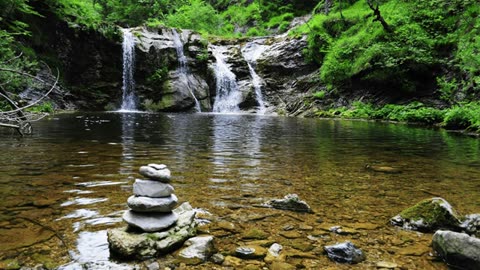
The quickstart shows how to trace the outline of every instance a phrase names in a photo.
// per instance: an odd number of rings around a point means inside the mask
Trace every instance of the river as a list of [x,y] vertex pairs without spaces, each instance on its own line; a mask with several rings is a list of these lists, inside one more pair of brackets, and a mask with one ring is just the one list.
[[[480,140],[436,130],[404,125],[358,121],[307,119],[254,115],[106,113],[57,114],[35,123],[33,136],[21,138],[7,130],[0,130],[0,258],[3,263],[16,262],[30,266],[40,263],[50,267],[68,265],[63,269],[78,269],[72,260],[94,269],[142,266],[141,262],[117,262],[109,256],[105,233],[108,228],[125,226],[120,217],[132,192],[131,186],[140,166],[149,163],[166,163],[172,172],[172,183],[180,202],[188,201],[194,207],[210,213],[210,220],[229,222],[235,226],[233,231],[218,230],[210,223],[210,232],[216,235],[216,246],[221,253],[229,253],[239,245],[249,242],[241,236],[254,228],[264,231],[269,241],[281,243],[290,255],[287,260],[290,264],[313,269],[318,268],[361,269],[374,267],[377,261],[393,262],[408,269],[447,269],[444,264],[433,259],[429,245],[432,235],[400,230],[389,225],[389,218],[422,199],[438,196],[445,198],[462,214],[478,213],[480,208]],[[322,254],[322,246],[346,240],[352,241],[365,251],[368,260],[355,266],[335,264]],[[280,198],[291,193],[297,194],[314,209],[313,215],[256,207],[271,198]],[[365,170],[365,164],[390,166],[400,169],[401,174],[387,174]],[[327,231],[335,225],[351,228],[351,233],[341,236]],[[244,261],[245,265],[263,266],[261,262]],[[296,231],[296,237],[285,235],[289,231]],[[214,264],[208,263],[203,267],[210,270]]]

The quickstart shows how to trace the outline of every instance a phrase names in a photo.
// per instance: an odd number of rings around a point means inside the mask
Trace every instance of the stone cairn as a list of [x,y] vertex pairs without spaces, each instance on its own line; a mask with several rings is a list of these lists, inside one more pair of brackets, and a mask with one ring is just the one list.
[[127,203],[130,209],[125,212],[122,219],[130,226],[134,228],[139,229],[145,232],[159,232],[168,228],[177,222],[178,216],[172,211],[178,203],[177,197],[173,194],[174,189],[169,183],[171,179],[171,173],[167,166],[162,164],[149,164],[146,166],[141,166],[139,170],[140,174],[149,180],[136,179],[133,185],[133,195],[128,198]]

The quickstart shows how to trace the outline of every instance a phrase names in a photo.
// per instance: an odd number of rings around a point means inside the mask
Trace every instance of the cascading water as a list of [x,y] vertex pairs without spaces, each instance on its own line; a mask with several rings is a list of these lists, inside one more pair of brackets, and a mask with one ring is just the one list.
[[236,77],[234,73],[229,68],[225,61],[225,57],[223,54],[223,47],[219,46],[211,46],[212,52],[216,60],[214,67],[215,74],[216,80],[216,96],[215,101],[213,107],[213,112],[228,113],[237,112],[240,110],[238,105],[241,101],[242,96],[236,81]]
[[135,48],[135,44],[134,37],[132,33],[129,29],[123,29],[123,45],[122,43],[123,51],[123,70],[122,103],[120,111],[136,111],[135,83],[133,75],[134,75],[134,68],[135,54],[134,52]]
[[263,79],[255,72],[256,61],[263,52],[265,51],[266,47],[265,45],[260,45],[254,42],[250,42],[245,45],[242,49],[242,53],[248,65],[250,74],[252,78],[252,83],[254,87],[255,94],[256,100],[258,104],[258,113],[264,113],[266,109],[263,99],[262,91],[262,87],[264,83]]
[[[188,82],[188,77],[187,79],[188,72],[187,59],[184,53],[183,48],[183,44],[178,33],[175,29],[172,29],[173,35],[173,39],[177,54],[178,61],[179,65],[178,71],[180,75],[181,76],[182,76],[185,81]],[[197,112],[201,112],[201,109],[200,104],[193,91],[192,91],[189,86],[188,88],[195,102],[195,108]]]

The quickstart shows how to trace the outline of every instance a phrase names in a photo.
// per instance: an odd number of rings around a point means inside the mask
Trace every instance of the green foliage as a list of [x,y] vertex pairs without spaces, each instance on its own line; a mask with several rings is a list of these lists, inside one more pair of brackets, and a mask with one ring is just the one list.
[[210,5],[200,0],[189,0],[188,4],[183,5],[178,8],[175,13],[170,14],[166,16],[165,22],[167,26],[183,28],[188,29],[192,29],[204,33],[215,33],[220,25],[220,18],[216,10]]
[[53,104],[50,102],[43,102],[38,105],[25,109],[30,112],[39,113],[53,113],[55,110]]
[[326,92],[325,90],[321,90],[323,91],[318,91],[314,93],[312,94],[314,95],[312,95],[314,99],[321,100],[325,98]]
[[464,129],[477,132],[480,132],[480,102],[473,102],[469,103],[455,106],[446,112],[445,117],[443,123],[446,128],[451,129]]
[[160,84],[165,81],[168,77],[168,69],[165,65],[164,67],[157,69],[152,75],[147,78],[147,83],[151,85],[156,85]]
[[450,80],[444,76],[440,77],[437,77],[437,80],[438,90],[440,93],[440,99],[449,102],[453,101],[455,92],[458,86],[457,80],[454,78]]

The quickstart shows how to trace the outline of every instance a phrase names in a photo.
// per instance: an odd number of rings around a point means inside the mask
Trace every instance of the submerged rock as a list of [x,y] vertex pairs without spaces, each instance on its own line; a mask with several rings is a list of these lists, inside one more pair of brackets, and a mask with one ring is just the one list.
[[313,212],[309,205],[304,201],[300,200],[300,199],[297,194],[288,194],[282,199],[274,199],[267,202],[263,205],[265,206],[277,209],[294,211],[297,212],[306,212],[311,213]]
[[365,255],[362,250],[358,248],[350,242],[345,242],[335,245],[325,246],[324,249],[330,259],[342,263],[348,263],[353,264],[361,262],[366,259]]
[[448,202],[442,198],[438,197],[424,200],[413,206],[406,209],[390,220],[392,225],[399,226],[405,229],[419,231],[430,232],[440,228],[456,228],[461,224],[456,213]]
[[133,258],[142,259],[150,257],[159,256],[167,253],[180,246],[189,238],[195,236],[197,224],[194,220],[195,216],[195,210],[191,207],[189,203],[184,203],[173,211],[173,214],[177,216],[178,218],[176,225],[163,232],[151,233],[141,233],[131,232],[126,228],[112,229],[107,232],[109,246],[112,254],[126,258]]
[[248,245],[250,246],[244,246],[238,247],[235,251],[235,256],[239,258],[246,259],[256,259],[265,257],[267,253],[266,249],[260,246]]
[[160,231],[167,228],[171,226],[176,222],[178,218],[176,214],[172,212],[168,213],[148,213],[148,214],[133,212],[135,211],[127,210],[123,216],[123,220],[129,225],[135,228],[138,228],[146,232],[153,232]]
[[180,251],[178,255],[180,260],[181,261],[189,265],[196,265],[201,263],[207,261],[214,251],[213,236],[198,236],[189,239],[185,243],[186,247]]
[[173,194],[168,197],[157,198],[153,198],[141,196],[130,196],[127,201],[128,206],[134,211],[137,212],[161,213],[167,213],[172,211],[178,202],[178,198]]
[[480,239],[466,235],[468,234],[439,230],[433,235],[432,246],[437,255],[443,259],[446,263],[455,268],[468,269],[480,269]]
[[365,169],[376,172],[378,172],[390,174],[398,174],[403,172],[400,169],[388,166],[378,166],[367,164],[365,165]]

